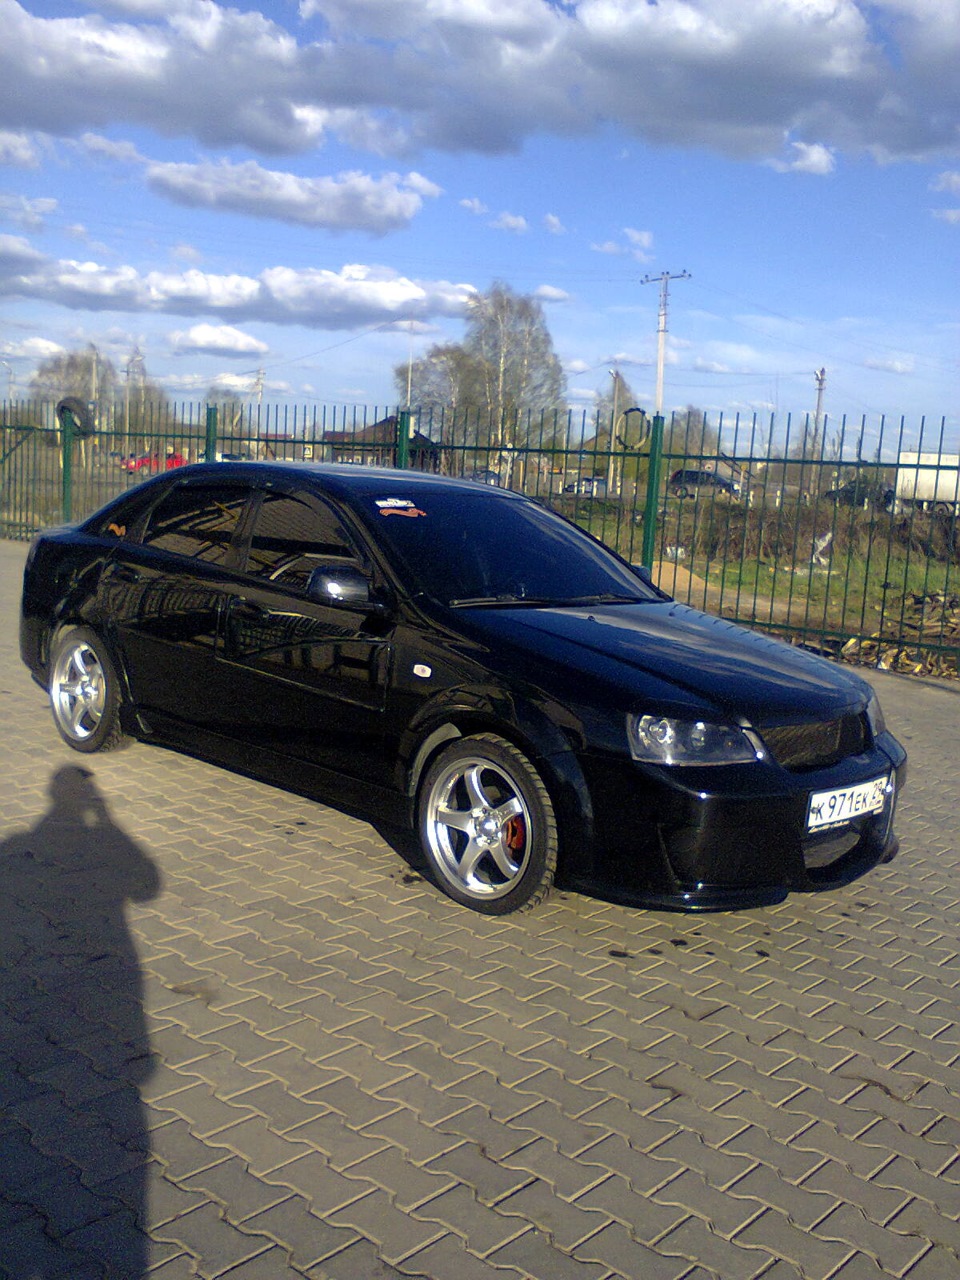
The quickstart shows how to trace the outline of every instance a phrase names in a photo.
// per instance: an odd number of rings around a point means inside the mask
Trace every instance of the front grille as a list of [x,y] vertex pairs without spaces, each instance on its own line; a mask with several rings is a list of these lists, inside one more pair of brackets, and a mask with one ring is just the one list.
[[814,769],[828,767],[865,750],[870,742],[864,716],[849,714],[830,721],[768,727],[760,731],[769,752],[782,767],[791,770]]

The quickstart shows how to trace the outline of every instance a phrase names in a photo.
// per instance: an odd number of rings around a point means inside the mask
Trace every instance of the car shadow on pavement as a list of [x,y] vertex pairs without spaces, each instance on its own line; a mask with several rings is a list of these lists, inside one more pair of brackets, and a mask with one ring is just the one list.
[[147,1266],[144,1191],[149,1148],[140,1089],[152,1069],[138,958],[125,918],[125,903],[157,897],[161,883],[156,865],[113,820],[89,769],[65,765],[50,777],[50,808],[30,830],[14,834],[0,844],[0,1273],[14,1280],[92,1279],[106,1274],[141,1278]]

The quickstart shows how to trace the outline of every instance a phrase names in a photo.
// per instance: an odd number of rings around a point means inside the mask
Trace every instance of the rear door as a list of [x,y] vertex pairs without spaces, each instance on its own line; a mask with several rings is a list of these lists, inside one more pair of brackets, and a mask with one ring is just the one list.
[[227,691],[215,659],[221,612],[234,584],[239,545],[237,538],[251,493],[249,484],[205,481],[176,484],[167,489],[149,513],[140,540],[119,542],[100,580],[100,616],[111,619],[135,702],[149,721],[153,714],[193,724],[211,725],[219,720]]

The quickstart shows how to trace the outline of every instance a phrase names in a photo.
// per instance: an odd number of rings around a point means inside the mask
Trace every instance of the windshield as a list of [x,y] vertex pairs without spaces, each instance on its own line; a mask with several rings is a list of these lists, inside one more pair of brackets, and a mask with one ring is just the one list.
[[589,603],[612,600],[645,601],[658,596],[610,552],[579,529],[533,502],[513,499],[491,491],[425,486],[407,497],[392,487],[381,496],[372,491],[360,500],[363,517],[411,589],[450,605],[542,604]]

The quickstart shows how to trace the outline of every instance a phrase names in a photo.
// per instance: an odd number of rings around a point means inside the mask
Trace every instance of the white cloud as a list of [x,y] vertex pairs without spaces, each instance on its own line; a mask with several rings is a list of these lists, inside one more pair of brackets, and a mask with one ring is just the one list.
[[95,133],[86,132],[78,140],[77,145],[87,155],[124,163],[140,163],[143,158],[136,147],[132,143],[121,140],[113,140]]
[[21,196],[0,196],[0,218],[25,228],[33,230],[41,228],[46,217],[58,209],[58,200],[50,198],[41,198],[31,199]]
[[483,216],[489,212],[488,208],[480,199],[475,198],[463,199],[459,202],[460,206],[476,216]]
[[151,162],[145,177],[153,190],[182,205],[243,214],[335,231],[362,230],[378,236],[406,226],[421,209],[424,197],[434,198],[441,193],[437,186],[416,172],[402,176],[392,172],[377,179],[354,171],[334,177],[305,178],[286,172],[269,170],[252,161],[235,164],[224,161],[195,164]]
[[534,292],[534,296],[538,299],[545,302],[564,302],[569,300],[570,295],[565,291],[557,287],[544,284],[538,287]]
[[612,239],[590,245],[591,251],[612,256],[628,254],[640,262],[648,262],[652,260],[653,232],[624,227],[623,231],[625,242],[616,241]]
[[196,325],[185,331],[174,331],[169,334],[169,341],[176,354],[208,354],[239,358],[264,355],[270,350],[267,344],[234,327],[223,325],[217,326],[203,323]]
[[66,350],[63,346],[50,340],[38,337],[34,337],[15,343],[8,342],[0,346],[0,351],[5,358],[38,361],[62,354]]
[[34,168],[39,166],[39,156],[33,142],[26,134],[4,130],[0,130],[0,165],[6,165],[24,168]]
[[792,155],[778,162],[803,172],[825,173],[838,148],[890,157],[934,157],[955,149],[959,98],[960,17],[952,0],[780,0],[748,5],[736,0],[672,0],[658,4],[605,0],[324,0],[301,0],[301,24],[289,26],[258,11],[204,0],[101,0],[100,11],[65,17],[35,16],[15,0],[0,0],[5,25],[0,57],[0,96],[6,128],[21,139],[34,129],[68,137],[121,122],[219,147],[241,146],[262,154],[287,154],[314,148],[332,134],[381,155],[421,147],[490,153],[517,148],[533,133],[587,134],[603,119],[655,144],[708,148],[756,160],[780,154],[784,137],[818,137],[818,143],[792,143]]
[[864,361],[864,367],[873,370],[892,373],[898,375],[912,375],[916,370],[916,363],[913,355],[902,355],[896,356],[892,355],[887,357],[877,358],[869,358]]
[[0,234],[0,289],[4,280],[16,280],[19,274],[23,273],[25,278],[36,269],[42,269],[46,262],[42,254],[38,251],[23,237]]
[[111,267],[95,262],[44,257],[23,238],[0,234],[0,296],[28,298],[75,309],[227,318],[232,322],[257,320],[283,324],[297,323],[332,330],[463,315],[474,286],[439,280],[413,280],[383,266],[350,264],[337,271],[276,266],[253,276],[207,273],[194,268],[178,272],[140,272],[130,265]]
[[182,242],[174,245],[170,251],[170,257],[176,261],[195,264],[201,260],[202,256],[200,252],[195,246]]
[[[956,195],[960,194],[960,172],[954,171],[944,171],[929,185],[932,191]],[[932,210],[933,216],[938,220],[951,225],[960,224],[960,208],[941,208]]]
[[213,380],[212,385],[216,390],[224,392],[233,392],[240,395],[252,394],[256,387],[256,375],[242,375],[223,372],[217,375]]
[[567,399],[570,404],[589,407],[595,403],[598,398],[598,394],[595,389],[575,386],[567,389]]
[[772,159],[768,163],[779,172],[794,172],[822,176],[828,175],[836,169],[836,159],[834,150],[821,144],[811,144],[795,141],[790,144],[792,155],[788,160]]
[[508,212],[502,212],[489,225],[494,229],[508,231],[515,234],[525,234],[528,230],[528,222],[523,216],[512,214]]
[[543,220],[543,225],[548,232],[555,235],[560,235],[565,234],[566,229],[559,217],[553,214],[546,214]]
[[653,233],[649,231],[643,231],[626,227],[624,233],[630,247],[630,251],[635,259],[640,262],[648,262],[652,260]]

